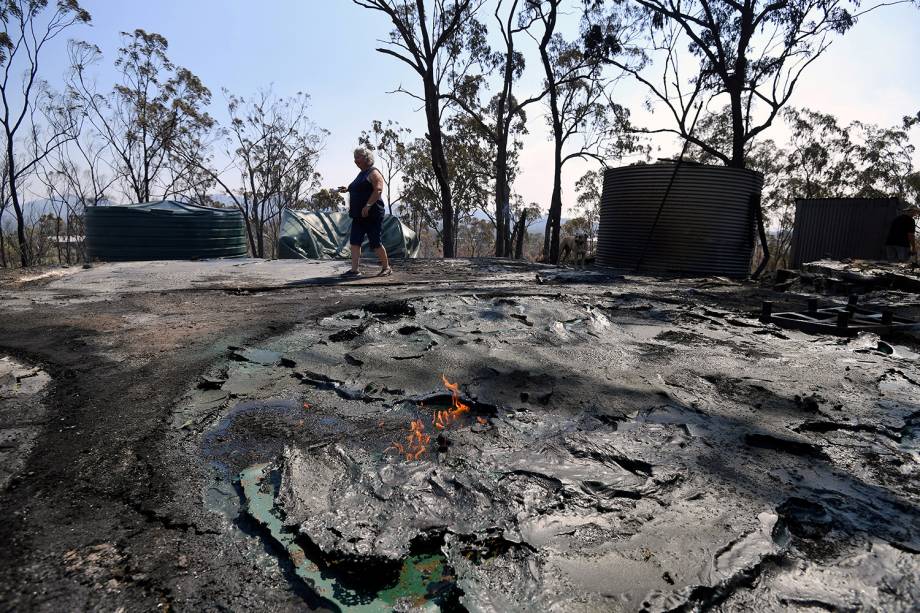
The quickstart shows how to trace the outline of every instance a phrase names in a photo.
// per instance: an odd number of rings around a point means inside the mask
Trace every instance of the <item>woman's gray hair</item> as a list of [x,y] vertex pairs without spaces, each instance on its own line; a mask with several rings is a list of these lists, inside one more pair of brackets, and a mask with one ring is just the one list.
[[373,165],[375,162],[375,156],[373,150],[363,146],[358,146],[354,151],[354,156],[359,157],[365,160],[369,163]]

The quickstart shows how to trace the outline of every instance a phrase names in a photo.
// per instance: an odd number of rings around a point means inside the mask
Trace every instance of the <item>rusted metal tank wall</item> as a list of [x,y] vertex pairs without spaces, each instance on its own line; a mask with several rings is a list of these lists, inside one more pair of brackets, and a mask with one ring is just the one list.
[[[763,184],[763,176],[756,172],[725,167],[668,163],[610,168],[604,174],[597,255],[598,265],[648,272],[715,275],[742,277],[749,275],[755,233],[752,200],[758,198]],[[665,194],[673,176],[673,183],[665,200]]]
[[824,259],[842,259],[846,258],[878,260],[886,258],[884,246],[891,221],[897,216],[900,204],[897,198],[829,198],[825,199],[797,199],[792,242],[792,266],[798,269],[803,263]]

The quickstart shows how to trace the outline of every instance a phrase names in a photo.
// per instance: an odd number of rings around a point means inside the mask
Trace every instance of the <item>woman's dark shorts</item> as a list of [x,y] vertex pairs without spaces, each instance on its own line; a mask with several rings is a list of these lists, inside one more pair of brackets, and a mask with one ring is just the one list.
[[370,249],[378,249],[381,245],[381,236],[382,218],[369,218],[353,218],[352,223],[350,237],[350,244],[360,246],[363,242],[364,236],[367,235]]

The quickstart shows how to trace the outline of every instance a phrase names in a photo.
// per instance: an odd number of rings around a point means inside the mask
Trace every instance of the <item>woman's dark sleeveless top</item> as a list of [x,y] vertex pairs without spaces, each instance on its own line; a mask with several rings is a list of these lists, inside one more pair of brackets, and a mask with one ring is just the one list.
[[[367,203],[374,190],[373,185],[369,182],[369,177],[374,168],[373,166],[360,172],[355,179],[348,187],[350,199],[349,213],[350,217],[356,219],[361,217],[361,213],[363,208]],[[385,204],[381,197],[371,208],[369,212],[368,218],[378,219],[383,217],[385,212]]]

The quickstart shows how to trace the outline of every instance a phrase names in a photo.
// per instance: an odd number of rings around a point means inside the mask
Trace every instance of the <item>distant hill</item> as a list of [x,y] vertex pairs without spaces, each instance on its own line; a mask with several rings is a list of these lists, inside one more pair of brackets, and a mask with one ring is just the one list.
[[[542,218],[532,225],[528,227],[528,232],[532,234],[537,234],[541,235],[545,234],[545,230],[547,222],[547,218]],[[570,218],[561,218],[561,222],[560,225],[564,225]]]
[[[46,199],[37,199],[24,202],[22,205],[24,216],[28,223],[32,223],[45,214],[51,214],[55,212],[50,200]],[[14,210],[11,203],[3,212],[0,220],[0,224],[4,230],[9,231],[16,227],[16,219]]]
[[[528,232],[531,234],[536,234],[543,235],[545,232],[546,223],[548,218],[543,217],[528,227]],[[473,216],[479,219],[488,220],[489,218],[481,211],[477,211]],[[561,224],[565,224],[570,218],[561,218]]]

